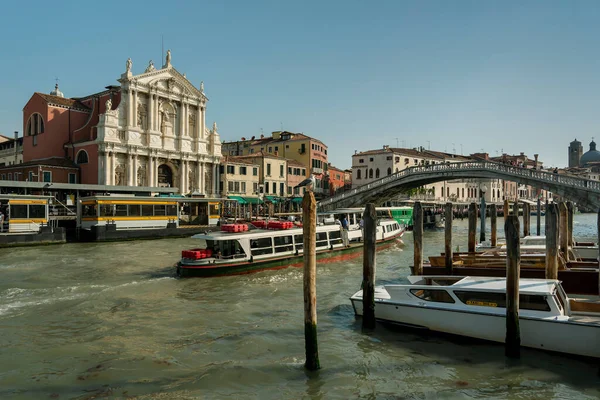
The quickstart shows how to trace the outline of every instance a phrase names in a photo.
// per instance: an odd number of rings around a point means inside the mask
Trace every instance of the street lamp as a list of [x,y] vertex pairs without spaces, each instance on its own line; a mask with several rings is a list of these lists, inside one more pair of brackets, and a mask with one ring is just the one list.
[[485,194],[487,190],[487,186],[483,182],[480,186],[481,199],[480,214],[481,221],[480,230],[480,243],[482,243],[486,240],[485,237],[485,225],[486,211]]

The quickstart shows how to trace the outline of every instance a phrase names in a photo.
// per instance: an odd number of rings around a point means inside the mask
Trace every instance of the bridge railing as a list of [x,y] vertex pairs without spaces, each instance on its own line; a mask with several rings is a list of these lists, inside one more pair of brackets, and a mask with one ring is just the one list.
[[408,176],[417,174],[421,175],[436,174],[443,172],[457,172],[477,169],[487,171],[495,171],[518,178],[522,177],[545,182],[557,184],[574,188],[584,189],[594,191],[600,191],[600,182],[567,175],[562,175],[539,170],[529,169],[495,162],[485,161],[472,161],[470,162],[462,162],[410,167],[387,176],[350,190],[319,202],[319,206],[326,206],[345,199],[350,198],[358,194],[372,190],[388,183]]

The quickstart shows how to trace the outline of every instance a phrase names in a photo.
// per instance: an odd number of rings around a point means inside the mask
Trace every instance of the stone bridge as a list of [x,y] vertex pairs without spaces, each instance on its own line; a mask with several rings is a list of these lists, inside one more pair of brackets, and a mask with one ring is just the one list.
[[365,185],[360,186],[319,202],[318,209],[325,211],[348,207],[361,207],[370,202],[379,205],[388,200],[409,189],[441,181],[475,178],[501,179],[547,190],[588,209],[598,209],[600,205],[600,182],[572,176],[556,174],[543,171],[523,168],[487,161],[467,162],[440,164],[408,168]]

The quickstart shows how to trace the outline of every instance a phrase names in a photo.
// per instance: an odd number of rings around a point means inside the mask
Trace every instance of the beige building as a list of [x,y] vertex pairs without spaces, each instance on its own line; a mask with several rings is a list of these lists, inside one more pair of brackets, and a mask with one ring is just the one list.
[[227,157],[223,157],[220,167],[220,191],[223,195],[232,198],[235,196],[244,198],[243,202],[250,203],[254,203],[258,202],[259,183],[259,166],[252,163],[240,160],[236,157],[231,158]]
[[[306,170],[307,174],[304,178],[305,180],[311,173],[315,175],[316,183],[316,187],[312,189],[316,195],[322,195],[326,192],[322,184],[322,180],[327,170],[327,146],[319,140],[306,135],[302,133],[296,133],[285,131],[274,131],[271,137],[266,137],[262,135],[258,138],[252,137],[249,139],[243,138],[239,141],[225,142],[221,143],[223,155],[236,156],[246,156],[261,153],[294,160],[302,164]],[[268,189],[272,194],[272,186]]]
[[10,138],[6,136],[0,134],[0,166],[8,166],[23,163],[23,137],[18,138],[15,132],[15,138]]

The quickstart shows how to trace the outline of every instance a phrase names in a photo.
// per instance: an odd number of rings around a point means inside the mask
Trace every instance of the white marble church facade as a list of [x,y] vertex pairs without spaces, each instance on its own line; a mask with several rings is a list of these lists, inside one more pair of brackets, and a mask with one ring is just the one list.
[[221,144],[216,124],[210,129],[206,127],[206,106],[208,99],[204,93],[203,83],[197,89],[171,65],[171,54],[168,50],[165,65],[157,70],[151,61],[143,73],[133,76],[131,59],[127,60],[126,71],[119,79],[121,100],[115,110],[111,99],[106,100],[104,114],[100,114],[97,129],[98,157],[98,183],[109,185],[148,186],[170,186],[178,188],[181,194],[195,193],[213,197],[218,196],[219,166],[221,155]]

